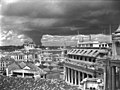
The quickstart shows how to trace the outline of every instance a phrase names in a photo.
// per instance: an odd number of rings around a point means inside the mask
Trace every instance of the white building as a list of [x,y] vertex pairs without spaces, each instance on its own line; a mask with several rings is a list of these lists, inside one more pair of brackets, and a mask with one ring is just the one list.
[[[65,61],[64,68],[64,78],[66,82],[72,85],[79,86],[80,86],[81,81],[86,78],[103,78],[103,67],[99,67],[95,65],[98,63],[98,59],[100,59],[104,58],[109,54],[108,50],[108,46],[105,47],[107,48],[99,48],[99,43],[100,42],[92,42],[91,44],[91,40],[89,43],[89,41],[87,42],[82,42],[77,44],[79,45],[83,45],[84,43],[84,47],[80,47],[71,49],[67,52],[67,57]],[[97,46],[98,48],[96,48]]]

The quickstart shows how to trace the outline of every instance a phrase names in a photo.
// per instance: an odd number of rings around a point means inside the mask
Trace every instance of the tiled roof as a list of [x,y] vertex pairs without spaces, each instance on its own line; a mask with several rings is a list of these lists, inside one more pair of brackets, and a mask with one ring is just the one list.
[[14,62],[13,64],[12,62],[12,64],[8,66],[8,71],[10,74],[11,70],[21,69],[18,64]]
[[40,74],[46,74],[48,72],[46,72],[35,65],[31,63],[28,63],[22,62],[20,63],[13,63],[10,65],[8,67],[9,72],[12,70],[22,70],[23,68],[23,71],[25,66],[26,68],[26,66],[30,68],[28,71],[34,71],[39,73]]
[[26,63],[22,62],[18,64],[20,65],[19,66],[22,68],[24,68],[26,65]]

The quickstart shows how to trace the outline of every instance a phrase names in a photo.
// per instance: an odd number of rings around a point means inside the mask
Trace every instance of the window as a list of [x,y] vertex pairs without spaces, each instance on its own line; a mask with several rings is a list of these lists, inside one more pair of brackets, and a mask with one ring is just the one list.
[[89,62],[91,62],[91,58],[89,58]]
[[79,60],[79,56],[77,56],[78,61]]
[[97,60],[93,59],[93,63],[94,62]]
[[41,78],[43,78],[43,75],[41,75]]
[[38,58],[37,54],[35,54],[35,58]]
[[101,47],[101,45],[98,46]]
[[80,59],[81,60],[84,58],[81,56]]
[[93,44],[90,44],[90,47],[93,47]]
[[81,47],[81,44],[79,44],[79,47]]
[[102,44],[102,47],[104,47],[104,44]]
[[89,78],[92,78],[92,75],[89,75]]
[[107,44],[105,44],[105,47],[107,47]]

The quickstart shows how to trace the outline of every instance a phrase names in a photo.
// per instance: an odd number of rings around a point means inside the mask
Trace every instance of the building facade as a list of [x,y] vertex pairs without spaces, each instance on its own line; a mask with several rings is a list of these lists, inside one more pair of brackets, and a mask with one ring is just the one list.
[[[99,44],[100,46],[99,42],[95,43],[96,42],[91,42],[91,41],[89,42],[81,42],[81,45],[80,42],[78,43],[79,45],[77,46],[82,46],[74,49],[69,50],[67,53],[67,57],[65,61],[64,68],[64,78],[66,82],[72,85],[78,86],[82,85],[80,84],[83,79],[88,78],[99,78],[103,79],[103,70],[104,68],[99,67],[96,65],[98,60],[98,59],[105,58],[109,53],[108,46],[107,44],[106,48],[102,48],[104,49],[100,48]],[[82,45],[84,43],[84,48]],[[87,49],[86,47],[87,45]]]
[[105,81],[105,86],[104,90],[120,90],[120,25],[117,30],[116,29],[115,33],[112,34],[112,57],[111,57],[107,59],[103,60],[105,67],[105,75],[104,73],[105,79],[104,77]]

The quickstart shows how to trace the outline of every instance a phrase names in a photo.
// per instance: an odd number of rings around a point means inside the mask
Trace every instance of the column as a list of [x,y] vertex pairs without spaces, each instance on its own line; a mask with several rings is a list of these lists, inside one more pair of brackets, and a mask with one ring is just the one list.
[[108,87],[108,73],[106,72],[108,72],[107,68],[107,64],[104,69],[104,90],[109,90],[107,89]]
[[119,73],[118,74],[119,77],[118,86],[120,90],[120,67],[119,69]]
[[66,67],[64,65],[64,75],[63,80],[66,80]]
[[82,80],[82,72],[80,72],[80,83]]
[[84,78],[84,73],[82,71],[82,81]]
[[71,82],[73,85],[73,69],[71,69]]
[[68,81],[70,84],[70,69],[68,67]]
[[68,80],[68,68],[66,66],[66,74],[65,77],[67,83]]
[[112,68],[112,83],[113,81],[112,86],[112,90],[116,90],[116,67],[114,65]]
[[109,90],[112,90],[112,68],[113,67],[109,66],[109,75],[108,79],[109,77],[108,86],[109,84],[108,88],[109,86]]
[[80,85],[80,72],[78,70],[78,85]]
[[75,72],[75,85],[77,85],[76,74],[76,69]]

